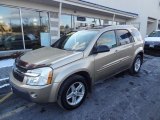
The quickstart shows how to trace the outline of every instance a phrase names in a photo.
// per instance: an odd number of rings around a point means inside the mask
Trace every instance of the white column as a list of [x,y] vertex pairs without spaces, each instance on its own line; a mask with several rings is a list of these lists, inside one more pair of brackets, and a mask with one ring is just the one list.
[[156,20],[157,24],[156,25],[156,30],[158,30],[159,20],[157,18],[157,22]]
[[26,49],[25,44],[24,34],[23,23],[22,15],[21,8],[19,8],[20,14],[20,18],[21,28],[22,36],[24,51]]
[[112,26],[115,20],[115,15],[114,13],[112,21]]
[[62,1],[60,0],[59,7],[59,28],[58,35],[60,38],[60,26],[61,22],[60,24],[61,19],[62,7]]

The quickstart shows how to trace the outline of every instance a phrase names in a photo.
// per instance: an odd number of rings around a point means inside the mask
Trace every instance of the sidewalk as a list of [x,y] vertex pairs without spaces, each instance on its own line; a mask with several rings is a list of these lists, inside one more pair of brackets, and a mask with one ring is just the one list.
[[0,60],[0,87],[1,91],[0,94],[2,94],[4,90],[1,89],[3,88],[9,87],[9,73],[11,72],[13,64],[14,64],[15,60],[16,59],[3,59],[5,60]]
[[13,66],[13,65],[15,61],[15,59],[3,59],[5,60],[0,60],[0,68],[10,67]]

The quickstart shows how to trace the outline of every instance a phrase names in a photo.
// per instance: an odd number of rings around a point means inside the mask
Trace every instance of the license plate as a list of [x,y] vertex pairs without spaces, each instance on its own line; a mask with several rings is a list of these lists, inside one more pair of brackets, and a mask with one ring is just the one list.
[[149,45],[149,47],[154,48],[154,45]]

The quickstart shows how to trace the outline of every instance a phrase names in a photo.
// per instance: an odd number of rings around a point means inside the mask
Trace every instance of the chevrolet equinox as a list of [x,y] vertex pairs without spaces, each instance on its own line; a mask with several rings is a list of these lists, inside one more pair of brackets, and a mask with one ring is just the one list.
[[54,44],[50,47],[45,47],[35,50],[29,52],[17,58],[14,65],[13,70],[10,75],[10,84],[11,84],[13,93],[17,94],[31,101],[38,103],[58,102],[61,107],[65,109],[70,110],[74,109],[80,106],[84,101],[88,92],[91,92],[92,86],[100,80],[104,80],[125,70],[129,70],[131,74],[137,74],[140,70],[143,61],[144,45],[141,35],[137,29],[132,26],[122,25],[116,26],[110,26],[103,28],[99,28],[84,30],[67,34],[62,37]]

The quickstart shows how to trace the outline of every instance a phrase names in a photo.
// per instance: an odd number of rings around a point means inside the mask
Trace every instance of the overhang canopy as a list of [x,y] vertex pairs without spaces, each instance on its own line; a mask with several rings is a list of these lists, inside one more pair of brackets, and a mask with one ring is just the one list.
[[113,17],[114,13],[118,18],[129,19],[133,19],[138,17],[138,14],[124,11],[112,8],[111,8],[97,4],[85,1],[86,0],[27,0],[30,1],[40,3],[51,5],[55,7],[59,7],[59,4],[61,1],[63,8],[75,10],[73,11],[79,11],[92,13],[102,15],[112,16]]

